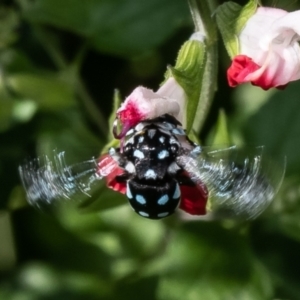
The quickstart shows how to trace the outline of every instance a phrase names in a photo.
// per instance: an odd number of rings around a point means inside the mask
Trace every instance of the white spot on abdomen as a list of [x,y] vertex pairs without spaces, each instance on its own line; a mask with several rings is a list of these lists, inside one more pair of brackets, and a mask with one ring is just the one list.
[[141,195],[137,194],[139,195],[136,195],[136,201],[141,204],[142,204],[142,205],[146,203],[146,199]]
[[133,196],[130,189],[129,185],[127,182],[126,195],[130,200],[131,198],[132,200]]
[[162,196],[158,199],[157,203],[160,205],[165,205],[169,200],[169,196],[166,194]]
[[177,199],[181,196],[181,192],[178,184],[177,182],[176,185],[175,191],[173,197],[173,199]]
[[160,218],[161,218],[165,217],[169,215],[169,212],[162,212],[164,213],[160,213],[156,216]]
[[145,217],[149,217],[149,214],[145,212],[141,211],[137,212],[142,216]]

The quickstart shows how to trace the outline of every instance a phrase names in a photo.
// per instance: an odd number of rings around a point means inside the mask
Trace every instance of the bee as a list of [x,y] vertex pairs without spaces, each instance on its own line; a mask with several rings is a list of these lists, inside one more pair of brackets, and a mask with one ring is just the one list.
[[92,186],[97,184],[101,180],[106,179],[108,187],[125,194],[133,210],[142,217],[153,219],[160,219],[171,216],[178,208],[192,215],[206,215],[210,210],[216,214],[221,213],[231,217],[238,217],[249,219],[256,217],[266,208],[274,197],[280,185],[283,174],[278,175],[274,181],[269,174],[265,174],[262,165],[262,147],[257,148],[254,155],[240,161],[230,158],[238,152],[235,147],[215,150],[201,146],[189,139],[185,131],[178,120],[170,115],[166,114],[154,119],[143,120],[126,132],[121,147],[111,148],[106,155],[70,166],[65,163],[64,152],[56,154],[53,161],[47,158],[34,160],[18,168],[30,204],[37,205],[41,202],[50,203],[56,199],[63,198],[71,198],[79,193],[89,194]]

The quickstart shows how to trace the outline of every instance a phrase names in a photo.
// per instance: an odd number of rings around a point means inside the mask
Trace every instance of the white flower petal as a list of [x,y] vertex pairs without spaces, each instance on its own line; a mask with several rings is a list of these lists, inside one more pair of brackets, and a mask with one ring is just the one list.
[[173,116],[181,122],[183,121],[183,110],[185,106],[185,94],[183,90],[179,85],[174,78],[169,78],[156,93],[149,89],[141,86],[136,88],[125,100],[117,111],[117,114],[121,120],[122,123],[128,123],[130,128],[143,120],[155,118],[165,114],[169,114]]
[[184,119],[185,115],[186,114],[184,114],[186,102],[186,98],[185,93],[183,89],[176,81],[173,77],[170,77],[160,88],[157,92],[157,94],[177,102],[179,106],[179,112],[175,115],[173,116],[176,117],[183,125],[185,121]]
[[247,76],[246,80],[267,88],[285,85],[291,81],[300,79],[300,48],[298,42],[300,39],[300,11],[289,13],[283,10],[272,8],[268,8],[260,7],[257,11],[247,22],[239,37],[241,54],[250,57],[260,68]]
[[142,115],[144,119],[151,119],[162,115],[167,113],[177,117],[180,111],[180,107],[177,100],[172,99],[162,94],[156,93],[150,89],[140,86],[133,91],[126,99],[117,112],[118,113],[122,111],[127,110],[129,106],[134,107],[137,112]]
[[263,47],[261,40],[269,31],[273,23],[281,17],[287,14],[287,12],[279,9],[259,7],[254,15],[247,21],[246,25],[240,34],[239,38],[240,46],[240,53],[248,56],[252,58],[255,63],[262,65],[267,55],[269,49],[268,45]]

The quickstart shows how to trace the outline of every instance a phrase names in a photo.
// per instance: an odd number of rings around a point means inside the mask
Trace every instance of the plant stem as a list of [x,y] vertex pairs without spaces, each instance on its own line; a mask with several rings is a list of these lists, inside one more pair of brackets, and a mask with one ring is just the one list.
[[209,0],[188,0],[189,5],[196,32],[199,32],[205,36],[205,40],[207,55],[207,59],[204,72],[203,79],[201,83],[202,85],[199,104],[198,105],[194,124],[193,129],[198,133],[199,133],[208,114],[215,92],[217,88],[217,70],[218,64],[217,41],[217,32],[216,28],[215,23],[212,18],[212,12],[214,8],[213,1]]

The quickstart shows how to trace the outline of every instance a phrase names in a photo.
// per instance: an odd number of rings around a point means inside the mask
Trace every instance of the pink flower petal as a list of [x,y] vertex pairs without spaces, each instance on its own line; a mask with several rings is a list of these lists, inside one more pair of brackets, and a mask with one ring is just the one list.
[[232,64],[228,70],[227,75],[228,81],[230,86],[235,86],[240,83],[249,82],[266,90],[272,87],[282,88],[292,81],[300,79],[300,48],[298,42],[300,38],[300,11],[289,13],[283,10],[272,8],[260,7],[257,11],[247,22],[239,37],[240,47],[240,55],[234,58]]
[[120,122],[122,128],[120,133],[115,133],[116,138],[123,138],[128,130],[144,120],[156,118],[165,114],[169,114],[175,117],[181,122],[183,115],[183,108],[185,104],[185,94],[183,90],[179,85],[174,78],[169,78],[156,93],[144,87],[137,87],[125,100],[117,111],[117,118]]

